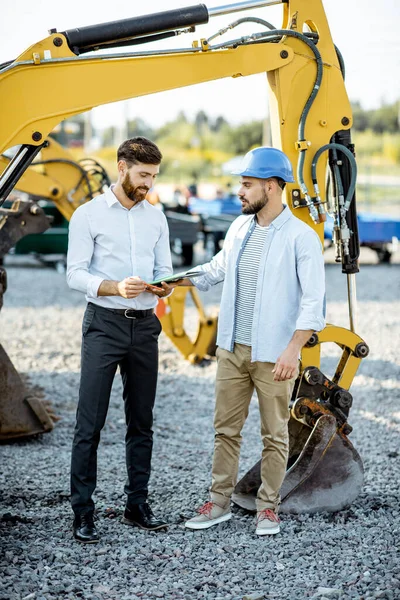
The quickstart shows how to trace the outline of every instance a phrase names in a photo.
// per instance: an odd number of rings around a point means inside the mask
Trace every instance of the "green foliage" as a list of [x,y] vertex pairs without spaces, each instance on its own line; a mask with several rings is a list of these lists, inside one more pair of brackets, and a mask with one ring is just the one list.
[[361,165],[366,162],[371,165],[372,164],[377,167],[384,164],[389,165],[396,164],[400,166],[400,133],[392,133],[386,132],[382,134],[376,134],[371,129],[361,132],[355,132],[353,137],[355,143],[358,161]]
[[396,102],[390,105],[384,104],[379,108],[374,110],[364,111],[359,102],[353,104],[352,109],[353,109],[354,129],[358,131],[365,131],[370,129],[375,133],[381,134],[385,132],[395,133],[400,131],[400,103]]
[[[263,144],[263,124],[261,120],[232,125],[222,115],[213,120],[203,111],[199,111],[193,120],[187,118],[182,110],[176,118],[157,129],[153,128],[142,119],[136,119],[128,123],[128,137],[141,135],[153,140],[159,145],[164,157],[161,173],[162,180],[185,184],[190,180],[195,181],[222,177],[222,165],[232,157],[245,154],[249,149]],[[365,111],[358,102],[352,106],[354,122],[353,133],[360,173],[372,168],[380,173],[397,171],[397,164],[400,168],[400,150],[399,103],[382,106],[378,109]],[[114,136],[113,127],[103,131],[103,146],[113,146]],[[104,151],[108,159],[108,149]]]
[[222,144],[224,149],[229,150],[235,155],[244,154],[254,147],[262,145],[263,126],[262,121],[252,121],[250,122],[241,124],[236,127],[232,127],[227,124],[221,129],[222,139],[221,137]]
[[189,180],[210,179],[221,176],[221,165],[233,156],[246,153],[251,147],[262,144],[262,122],[258,121],[232,126],[221,115],[212,121],[204,111],[199,111],[191,122],[182,111],[174,120],[167,123],[156,130],[150,130],[143,121],[139,120],[129,124],[130,135],[143,135],[150,138],[158,144],[163,154],[162,175],[163,180],[173,180],[177,182],[185,182]]
[[147,124],[143,119],[139,118],[128,122],[128,138],[140,136],[145,137],[149,139],[153,139],[154,135],[154,129]]

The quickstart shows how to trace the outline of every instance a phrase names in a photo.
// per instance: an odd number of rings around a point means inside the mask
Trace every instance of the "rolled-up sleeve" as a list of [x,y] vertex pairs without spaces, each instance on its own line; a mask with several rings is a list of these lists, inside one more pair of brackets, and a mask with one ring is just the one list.
[[67,282],[70,288],[83,292],[90,298],[96,298],[98,295],[98,290],[104,278],[89,273],[89,268],[92,260],[94,249],[94,240],[91,234],[90,227],[87,214],[84,205],[75,211],[71,219],[69,226],[69,236],[67,260]]
[[226,273],[229,253],[232,245],[232,240],[234,239],[238,223],[238,219],[237,218],[229,228],[225,237],[223,248],[214,256],[210,262],[198,266],[196,269],[204,271],[204,275],[191,280],[193,284],[201,291],[207,291],[213,286],[224,281]]
[[196,270],[202,270],[205,274],[190,281],[201,291],[207,291],[214,285],[223,281],[225,277],[226,269],[226,253],[223,249],[215,255],[211,261],[196,267]]
[[317,235],[314,231],[309,231],[301,235],[296,241],[296,258],[297,274],[302,292],[300,304],[300,309],[296,324],[296,330],[306,330],[321,331],[325,326],[325,275],[324,262],[321,243]]

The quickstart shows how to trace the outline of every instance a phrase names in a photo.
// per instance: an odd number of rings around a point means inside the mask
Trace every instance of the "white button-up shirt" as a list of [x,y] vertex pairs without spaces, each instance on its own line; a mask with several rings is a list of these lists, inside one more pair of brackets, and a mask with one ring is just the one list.
[[84,204],[75,211],[69,224],[69,240],[67,262],[67,282],[70,287],[84,293],[88,301],[107,308],[130,308],[142,310],[155,307],[159,299],[154,295],[145,291],[132,300],[117,296],[98,296],[98,289],[103,280],[120,281],[129,276],[139,276],[142,280],[149,282],[172,274],[172,265],[169,242],[169,232],[166,218],[164,214],[145,200],[128,210],[118,201],[111,188],[103,194]]
[[[271,224],[262,251],[258,270],[256,294],[251,330],[252,350],[252,361],[270,362],[274,363],[287,346],[296,330],[308,330],[319,331],[325,327],[325,282],[324,263],[321,243],[313,229],[293,215],[287,206]],[[223,248],[211,261],[198,268],[207,272],[204,276],[193,279],[193,284],[204,292],[217,283],[224,281],[218,325],[217,346],[232,352],[234,347],[234,337],[237,309],[238,266],[244,247],[256,224],[256,217],[244,215],[238,217],[232,224],[227,233]]]

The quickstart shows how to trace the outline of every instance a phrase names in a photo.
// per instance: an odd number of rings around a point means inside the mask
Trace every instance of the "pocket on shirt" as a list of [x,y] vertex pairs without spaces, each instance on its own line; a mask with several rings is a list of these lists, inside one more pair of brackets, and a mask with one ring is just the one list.
[[89,330],[92,323],[95,312],[95,306],[92,304],[88,304],[88,305],[84,314],[82,325],[82,336],[85,337]]

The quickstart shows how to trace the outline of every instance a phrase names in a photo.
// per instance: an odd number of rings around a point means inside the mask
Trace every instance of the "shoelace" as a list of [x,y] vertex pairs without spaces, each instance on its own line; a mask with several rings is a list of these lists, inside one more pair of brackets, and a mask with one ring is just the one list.
[[92,528],[94,527],[94,522],[93,515],[89,514],[83,514],[81,517],[81,525],[85,525]]
[[147,518],[154,518],[154,515],[151,508],[149,504],[145,503],[143,507],[143,511],[145,514]]
[[257,519],[257,523],[265,519],[270,520],[268,521],[279,523],[280,521],[278,517],[273,510],[269,509],[263,509],[265,510],[261,511]]
[[213,507],[213,503],[210,501],[206,503],[203,506],[198,509],[198,512],[207,516],[209,516],[211,512]]

